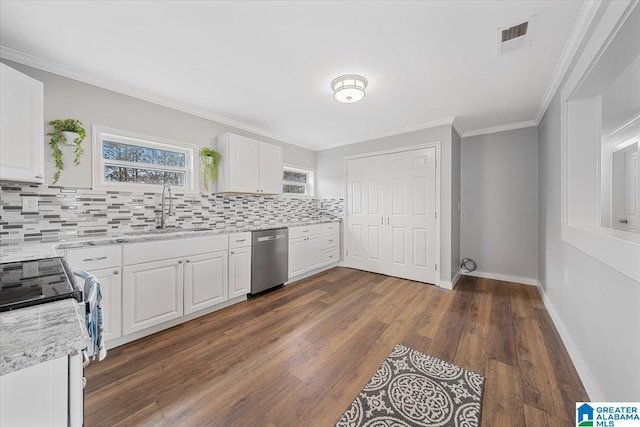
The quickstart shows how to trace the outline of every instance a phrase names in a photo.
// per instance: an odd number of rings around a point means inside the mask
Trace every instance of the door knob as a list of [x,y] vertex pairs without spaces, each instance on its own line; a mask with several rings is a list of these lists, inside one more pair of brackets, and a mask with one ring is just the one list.
[[113,274],[118,275],[119,273],[118,269],[117,271],[116,269]]

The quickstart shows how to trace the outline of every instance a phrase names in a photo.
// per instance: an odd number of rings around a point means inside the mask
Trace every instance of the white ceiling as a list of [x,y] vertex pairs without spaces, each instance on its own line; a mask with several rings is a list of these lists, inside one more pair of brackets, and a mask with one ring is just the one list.
[[[186,111],[312,149],[322,149],[427,127],[456,118],[456,127],[465,134],[479,133],[488,128],[519,127],[535,124],[546,104],[555,71],[584,1],[444,1],[332,2],[92,1],[0,1],[0,41],[3,56]],[[531,46],[502,56],[496,56],[497,29],[525,21],[536,15]],[[346,73],[362,74],[370,81],[364,101],[346,106],[333,101],[330,85],[333,78]]]

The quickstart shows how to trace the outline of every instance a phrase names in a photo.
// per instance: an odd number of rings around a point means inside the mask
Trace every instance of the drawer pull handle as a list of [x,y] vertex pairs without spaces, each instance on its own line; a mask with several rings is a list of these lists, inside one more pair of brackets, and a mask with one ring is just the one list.
[[306,233],[310,230],[306,229],[308,230],[304,230],[301,232]]
[[333,255],[329,255],[329,258],[333,258],[335,256]]
[[101,256],[103,257],[99,257],[83,259],[83,262],[89,262],[98,261],[102,260],[107,259],[107,256]]
[[115,270],[113,274],[118,275],[119,274],[119,270]]
[[181,264],[184,262],[181,260],[179,260],[178,263]]
[[240,240],[236,240],[236,242],[243,242],[247,240],[245,239],[238,239]]
[[333,242],[333,239],[331,239],[327,241],[332,242]]

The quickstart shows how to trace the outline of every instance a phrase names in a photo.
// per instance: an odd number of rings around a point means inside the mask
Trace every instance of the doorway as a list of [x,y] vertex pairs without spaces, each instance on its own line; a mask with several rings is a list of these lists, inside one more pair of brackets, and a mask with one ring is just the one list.
[[613,228],[624,231],[635,233],[640,233],[638,221],[638,207],[640,196],[638,182],[638,160],[639,144],[636,142],[626,147],[613,152],[612,161],[612,224]]

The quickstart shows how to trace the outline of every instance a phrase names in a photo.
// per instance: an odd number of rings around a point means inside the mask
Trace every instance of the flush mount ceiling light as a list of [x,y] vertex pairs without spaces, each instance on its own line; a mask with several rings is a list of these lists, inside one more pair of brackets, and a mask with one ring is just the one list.
[[334,79],[331,85],[334,92],[334,97],[338,102],[345,103],[354,103],[363,99],[365,95],[365,90],[368,83],[364,77],[357,75],[349,74],[351,75],[343,75]]

